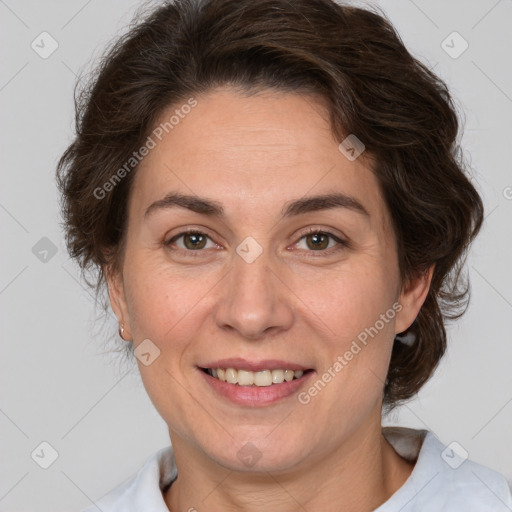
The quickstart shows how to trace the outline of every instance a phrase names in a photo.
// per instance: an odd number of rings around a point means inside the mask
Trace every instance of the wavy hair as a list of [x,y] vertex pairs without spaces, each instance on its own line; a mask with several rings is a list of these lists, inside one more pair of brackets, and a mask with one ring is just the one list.
[[109,180],[142,144],[165,109],[218,86],[228,85],[250,92],[268,88],[293,93],[313,94],[323,99],[328,108],[333,134],[340,140],[353,133],[364,143],[390,213],[395,233],[402,284],[435,265],[429,292],[419,314],[407,332],[414,341],[406,344],[395,338],[383,402],[389,409],[414,395],[430,377],[446,349],[445,322],[463,315],[470,289],[462,271],[468,247],[480,229],[483,218],[482,200],[467,176],[457,141],[459,127],[454,103],[444,82],[408,52],[391,23],[379,12],[335,3],[328,0],[178,0],[160,5],[143,16],[109,48],[89,80],[76,95],[76,137],[58,162],[57,179],[62,196],[62,210],[68,250],[83,270],[97,270],[96,292],[105,284],[104,265],[119,265],[127,220],[126,208],[136,167],[99,201],[94,192]]

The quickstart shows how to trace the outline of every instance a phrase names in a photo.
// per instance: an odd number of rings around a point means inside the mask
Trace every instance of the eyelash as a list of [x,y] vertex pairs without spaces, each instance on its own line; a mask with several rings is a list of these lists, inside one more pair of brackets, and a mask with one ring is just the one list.
[[[323,254],[318,256],[314,255],[307,256],[309,257],[321,257],[325,255],[330,255],[339,251],[350,247],[348,242],[328,231],[321,230],[317,228],[311,228],[301,234],[296,244],[309,235],[316,234],[326,235],[338,243],[337,246],[322,250],[315,251],[313,250],[305,250],[312,253],[318,252]],[[166,247],[169,247],[178,239],[186,235],[192,234],[205,236],[212,241],[210,237],[205,233],[198,230],[190,229],[177,234],[167,241],[163,242]],[[199,257],[204,250],[205,249],[193,250],[177,248],[174,248],[170,250],[188,254],[187,256]]]

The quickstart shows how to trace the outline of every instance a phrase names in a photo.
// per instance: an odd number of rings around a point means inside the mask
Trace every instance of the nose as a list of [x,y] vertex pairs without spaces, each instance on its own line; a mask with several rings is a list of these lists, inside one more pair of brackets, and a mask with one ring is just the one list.
[[264,337],[289,329],[293,322],[294,315],[290,301],[293,294],[278,275],[276,270],[271,269],[265,250],[256,260],[250,263],[237,255],[234,256],[233,267],[226,277],[225,285],[215,311],[215,321],[220,329],[236,331],[242,337],[249,340],[260,340]]

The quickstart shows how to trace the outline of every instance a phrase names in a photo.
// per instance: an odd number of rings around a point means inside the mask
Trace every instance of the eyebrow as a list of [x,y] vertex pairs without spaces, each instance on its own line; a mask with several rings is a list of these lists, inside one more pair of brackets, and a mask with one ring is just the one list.
[[[281,219],[287,218],[311,212],[339,208],[345,208],[360,214],[369,218],[370,215],[366,208],[355,198],[341,193],[326,194],[304,197],[296,200],[288,201],[281,211]],[[145,218],[159,210],[164,210],[179,207],[192,211],[196,213],[212,217],[225,218],[225,213],[222,204],[216,201],[193,195],[187,195],[176,192],[171,192],[164,197],[152,203],[145,211]]]

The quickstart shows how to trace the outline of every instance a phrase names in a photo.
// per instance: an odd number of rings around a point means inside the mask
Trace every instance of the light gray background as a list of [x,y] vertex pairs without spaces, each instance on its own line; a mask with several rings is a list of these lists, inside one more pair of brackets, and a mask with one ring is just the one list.
[[[0,298],[2,335],[0,405],[0,511],[75,511],[93,502],[137,470],[158,449],[169,443],[166,427],[148,399],[136,370],[117,365],[115,356],[104,354],[104,335],[98,335],[91,292],[81,285],[78,272],[67,256],[59,224],[54,172],[57,159],[71,140],[73,127],[72,97],[76,74],[100,54],[107,43],[126,26],[140,2],[115,0],[29,1],[0,0],[1,58],[0,82],[2,181],[0,204],[2,251]],[[472,459],[504,473],[512,482],[512,347],[510,330],[512,317],[511,236],[512,194],[511,152],[512,70],[510,65],[512,5],[511,0],[454,1],[388,0],[380,2],[413,53],[432,66],[448,83],[467,119],[463,141],[471,157],[476,182],[487,206],[485,226],[467,261],[474,295],[467,315],[449,333],[449,350],[436,375],[415,400],[394,413],[386,422],[433,430],[446,445],[455,440],[467,450]],[[43,30],[49,32],[60,46],[51,56],[43,60],[30,46]],[[58,459],[47,469],[42,469],[30,455],[45,440],[58,452]],[[469,48],[455,60],[440,45],[455,30],[469,43]],[[36,244],[45,236],[58,248],[55,256],[45,255]],[[109,319],[104,329],[115,330],[116,324]],[[448,43],[458,50],[460,42]]]

